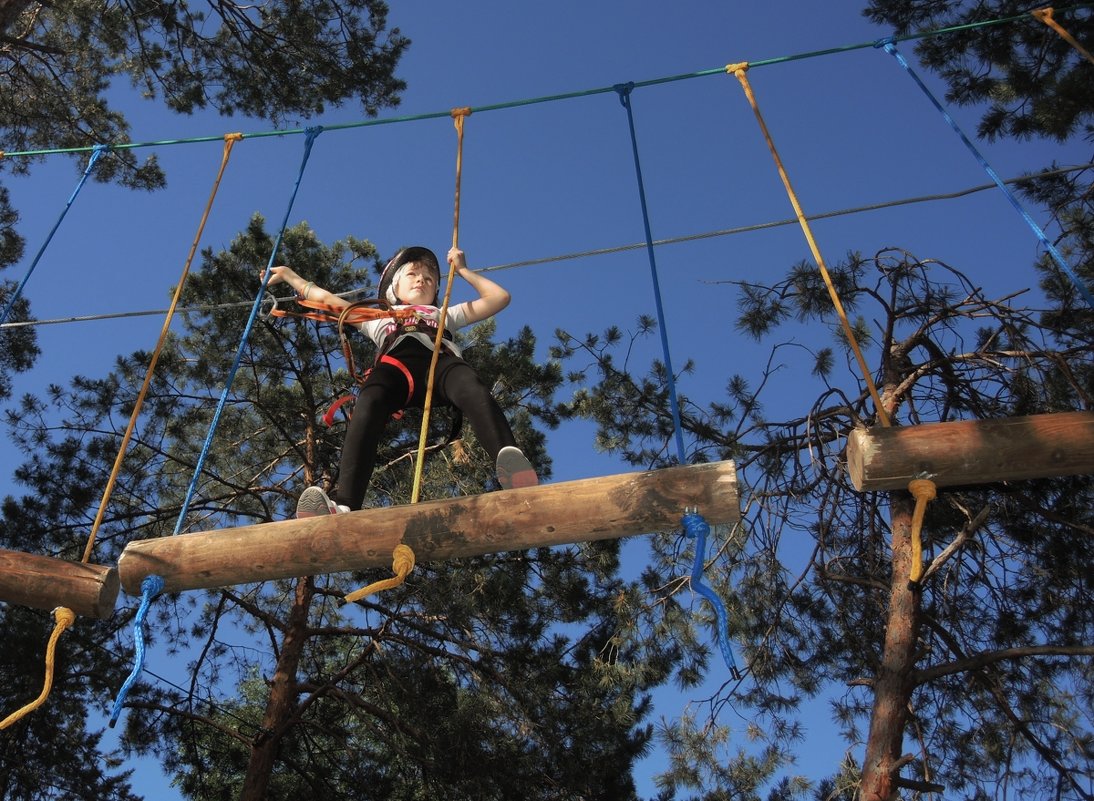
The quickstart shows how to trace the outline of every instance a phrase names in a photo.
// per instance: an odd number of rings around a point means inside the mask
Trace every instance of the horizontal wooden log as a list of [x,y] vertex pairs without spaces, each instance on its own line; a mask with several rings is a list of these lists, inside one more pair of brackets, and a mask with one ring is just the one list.
[[115,568],[69,561],[45,556],[0,549],[0,601],[34,608],[50,610],[63,606],[69,608],[78,616],[105,619],[112,615],[120,588],[118,572]]
[[1083,411],[989,420],[975,420],[853,430],[847,439],[847,460],[849,477],[857,490],[882,490],[905,489],[913,478],[929,478],[938,486],[971,485],[1094,473],[1094,412]]
[[740,517],[735,466],[729,461],[552,484],[434,501],[152,539],[128,543],[119,560],[120,581],[126,592],[138,596],[142,579],[151,574],[162,576],[167,592],[236,585],[283,578],[380,567],[391,569],[393,549],[399,542],[411,547],[420,562],[627,536],[677,528],[686,507],[696,508],[710,524],[736,522]]

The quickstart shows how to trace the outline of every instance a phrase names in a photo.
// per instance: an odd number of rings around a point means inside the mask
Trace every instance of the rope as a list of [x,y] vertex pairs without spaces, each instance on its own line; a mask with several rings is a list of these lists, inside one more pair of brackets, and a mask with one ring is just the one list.
[[45,657],[45,672],[43,686],[40,694],[36,699],[10,715],[0,722],[0,730],[4,730],[41,706],[47,699],[52,688],[54,673],[56,647],[60,637],[75,621],[76,617],[73,611],[65,607],[59,607],[54,610],[55,624],[53,631],[48,641]]
[[890,426],[890,420],[873,380],[872,374],[859,347],[848,319],[823,258],[788,176],[762,115],[747,77],[748,62],[727,65],[726,72],[736,75],[740,82],[774,160],[778,171],[810,249],[817,263],[844,332],[849,342],[876,407],[878,417],[883,426]]
[[344,596],[342,603],[347,604],[355,602],[371,594],[388,590],[400,586],[415,566],[415,556],[413,550],[407,545],[400,543],[393,549],[393,561],[392,570],[396,575],[391,578],[377,581]]
[[[993,183],[986,183],[951,192],[903,198],[807,215],[809,222],[914,204],[963,198],[975,193],[999,188]],[[485,273],[542,265],[642,249],[647,243],[639,242],[480,267],[474,272]],[[655,247],[692,242],[705,239],[742,234],[797,224],[795,217],[659,239],[653,241]],[[0,325],[0,330],[7,329],[111,320],[166,314],[166,308],[124,312],[71,316],[60,318],[8,322]],[[1046,170],[1003,180],[1010,185],[1027,182],[1037,178],[1055,176],[1088,169],[1094,165],[1089,163]],[[178,307],[175,313],[197,313],[250,306],[253,301],[248,301]],[[276,316],[287,316],[291,314],[276,307],[281,301],[296,300],[295,296],[277,297],[269,295],[274,308],[270,313]],[[340,294],[344,297],[359,294],[366,290],[359,289]]]
[[634,87],[633,83],[616,85],[620,101],[627,113],[629,129],[646,241],[646,247],[650,268],[663,355],[664,359],[679,464],[686,464],[687,460],[682,431],[681,416],[676,390],[675,377],[670,354],[666,320],[663,308],[646,198],[630,97]]
[[[518,108],[531,105],[585,98],[615,91],[614,85],[470,107],[470,111],[479,113]],[[925,31],[921,31],[894,37],[894,41],[911,41],[1028,20],[1028,11],[1019,14]],[[750,61],[753,68],[846,53],[874,47],[877,41],[873,40],[828,48]],[[452,111],[444,110],[411,115],[362,120],[324,126],[325,131],[347,130],[367,127],[437,119],[450,116]],[[189,138],[176,138],[134,143],[129,142],[112,144],[111,149],[120,150],[213,142],[221,139],[221,135],[208,135]],[[685,73],[660,77],[634,82],[636,89],[704,77],[724,74],[724,66]],[[89,152],[91,147],[75,147],[4,152],[5,157],[32,157]],[[278,129],[243,134],[246,139],[306,134],[312,129],[306,128]],[[1057,10],[1064,12],[1090,8],[1094,3],[1087,2],[1074,4]]]
[[909,490],[915,499],[915,505],[912,522],[911,541],[911,565],[909,571],[909,583],[918,584],[923,575],[922,552],[922,537],[921,532],[927,504],[936,497],[936,485],[930,479],[913,479],[909,484]]
[[1061,269],[1070,279],[1090,307],[1094,308],[1094,299],[1089,288],[1073,270],[1032,217],[1025,209],[1016,196],[1006,185],[998,174],[936,97],[924,83],[893,43],[892,39],[882,39],[876,45],[883,48],[892,55],[924,93],[969,150],[980,165],[1002,191],[1012,206],[1026,222]]
[[1045,24],[1055,31],[1087,60],[1094,64],[1094,56],[1088,51],[1065,29],[1058,23],[1054,19],[1052,6],[1030,11],[1031,15]]
[[[435,381],[436,368],[443,345],[443,337],[451,295],[456,275],[454,261],[449,267],[444,296],[439,312],[437,328],[428,374],[418,446],[415,459],[412,491],[410,504],[418,503],[420,497]],[[460,203],[462,176],[462,159],[465,118],[473,112],[469,107],[452,108],[449,113],[453,121],[457,136],[456,166],[452,247],[457,248],[459,243]],[[398,586],[414,566],[414,553],[409,547],[400,543],[393,554],[395,561],[393,568],[398,574],[400,561],[400,549],[405,548],[409,553],[409,565],[404,573],[397,578],[369,585],[346,595],[342,602],[348,603],[378,590]]]
[[711,604],[716,614],[718,642],[724,660],[734,680],[739,681],[741,676],[732,653],[728,629],[728,618],[723,602],[715,592],[703,583],[703,576],[706,546],[706,537],[710,531],[710,526],[701,515],[695,512],[686,512],[681,521],[687,536],[696,540],[694,558],[691,574],[691,586]]
[[120,715],[126,697],[142,671],[145,658],[144,627],[144,620],[149,610],[152,600],[163,590],[164,584],[163,578],[157,575],[149,575],[143,579],[141,584],[142,596],[139,607],[134,619],[135,661],[133,669],[118,692],[109,721],[109,727],[114,727]]
[[60,214],[31,263],[26,273],[11,297],[0,319],[0,324],[5,323],[22,293],[30,277],[75,200],[89,177],[94,166],[106,149],[105,145],[96,145],[92,150],[90,158],[82,175]]
[[[420,497],[435,381],[436,368],[443,345],[443,337],[451,295],[456,276],[455,263],[450,263],[444,296],[439,312],[438,322],[428,374],[418,446],[416,455],[412,491],[410,504],[418,503]],[[343,603],[350,603],[372,593],[399,586],[414,567],[414,552],[407,546],[401,543],[393,551],[393,569],[397,574],[395,578],[373,583],[348,594],[343,599]],[[463,107],[450,110],[457,134],[457,144],[452,248],[459,247],[460,197],[462,177],[462,159],[465,118],[472,113],[471,108]]]
[[181,532],[191,502],[196,492],[197,484],[209,451],[233,382],[242,361],[245,347],[255,323],[264,298],[271,273],[289,219],[312,148],[315,138],[323,131],[323,127],[310,128],[306,138],[303,156],[289,202],[257,294],[255,299],[222,393],[219,399],[190,483],[179,513],[174,532],[176,534]]
[[[424,464],[424,454],[431,412],[431,404],[434,388],[435,372],[442,346],[447,314],[456,273],[454,264],[450,264],[445,293],[439,315],[437,330],[429,369],[420,434],[418,451],[415,463],[414,481],[410,503],[417,503],[420,496]],[[460,195],[462,176],[462,156],[464,133],[464,119],[472,113],[468,107],[452,109],[450,113],[457,133],[457,144],[454,213],[452,248],[458,247],[459,239],[460,207]]]
[[89,562],[99,529],[103,520],[106,508],[116,483],[129,444],[161,354],[165,345],[177,306],[189,274],[190,269],[231,154],[234,144],[242,138],[242,134],[236,133],[225,135],[221,162],[209,197],[202,214],[196,234],[192,243],[148,367],[105,489],[82,557],[82,562]]

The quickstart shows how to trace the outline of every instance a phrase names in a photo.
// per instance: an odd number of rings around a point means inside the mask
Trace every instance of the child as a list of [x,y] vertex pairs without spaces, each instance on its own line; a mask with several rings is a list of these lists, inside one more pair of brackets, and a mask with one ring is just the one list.
[[[297,508],[298,518],[360,510],[374,466],[380,438],[390,418],[404,407],[423,407],[440,311],[437,304],[441,271],[435,253],[424,247],[403,248],[384,268],[379,285],[380,297],[396,307],[411,306],[417,313],[415,318],[403,324],[388,318],[361,323],[359,328],[375,342],[382,355],[360,387],[343,446],[337,483],[330,499],[320,487],[310,487],[301,494]],[[498,481],[504,489],[537,485],[538,479],[531,464],[519,448],[503,412],[473,368],[463,360],[450,332],[493,316],[508,305],[511,295],[496,283],[467,269],[464,252],[454,247],[448,252],[448,261],[478,294],[477,298],[448,308],[441,353],[436,364],[432,404],[456,406],[470,423],[476,435],[496,463]],[[286,266],[271,267],[268,285],[285,281],[300,297],[343,309],[349,302],[303,278]]]

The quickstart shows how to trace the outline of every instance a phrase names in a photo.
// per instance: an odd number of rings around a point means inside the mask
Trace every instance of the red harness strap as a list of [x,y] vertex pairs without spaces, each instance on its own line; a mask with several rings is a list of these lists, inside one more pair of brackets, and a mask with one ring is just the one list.
[[[406,379],[408,386],[408,391],[404,406],[409,404],[414,394],[415,386],[413,375],[404,363],[395,358],[385,354],[378,359],[377,364],[386,363],[400,370]],[[329,408],[322,418],[327,427],[332,427],[335,415],[344,405],[356,399],[355,394],[347,394],[337,399]],[[403,413],[401,409],[392,415],[393,419],[400,419]],[[369,369],[364,375],[361,383],[366,378],[373,368]]]

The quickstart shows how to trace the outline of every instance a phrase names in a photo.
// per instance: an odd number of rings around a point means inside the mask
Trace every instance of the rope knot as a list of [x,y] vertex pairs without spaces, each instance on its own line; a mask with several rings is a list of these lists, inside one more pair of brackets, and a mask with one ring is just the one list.
[[929,479],[914,479],[909,482],[908,490],[917,501],[927,501],[934,500],[937,495],[937,489],[935,483]]
[[75,613],[70,609],[66,607],[59,607],[52,611],[57,625],[62,628],[67,628],[73,625],[76,619]]
[[725,70],[727,74],[739,75],[746,72],[749,68],[749,62],[745,61],[743,62],[731,63],[726,66]]

